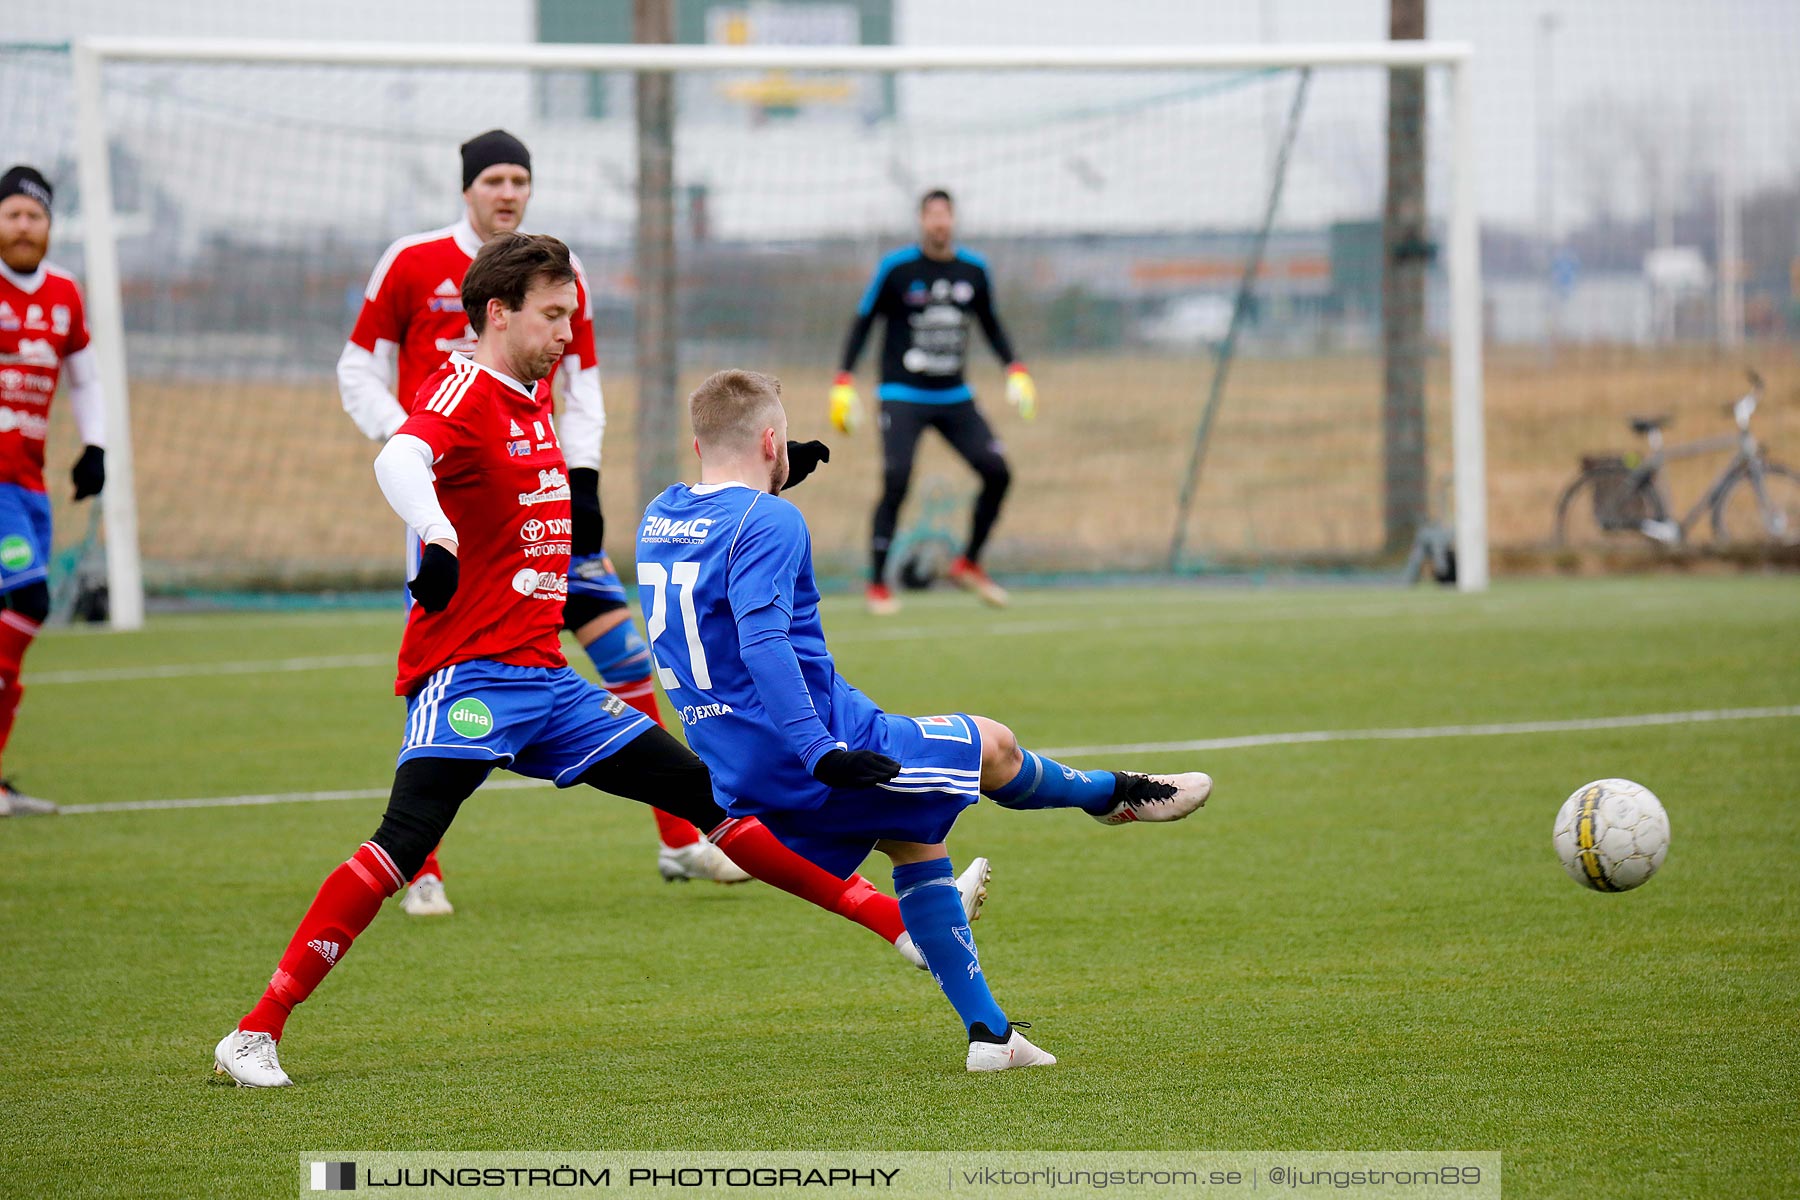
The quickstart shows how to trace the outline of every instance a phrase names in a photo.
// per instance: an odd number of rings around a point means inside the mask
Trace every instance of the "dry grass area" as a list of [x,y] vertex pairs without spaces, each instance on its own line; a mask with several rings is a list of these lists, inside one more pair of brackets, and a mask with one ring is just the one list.
[[[332,386],[138,383],[132,393],[143,546],[153,581],[289,582],[390,578],[399,561],[401,535],[369,471],[374,451],[344,416]],[[1209,361],[1134,356],[1036,360],[1041,418],[1026,425],[1001,401],[998,370],[985,365],[974,379],[1016,469],[1015,489],[994,545],[996,563],[1057,569],[1156,567],[1167,555],[1181,482],[1210,380]],[[1359,555],[1380,544],[1380,369],[1372,358],[1240,362],[1234,367],[1204,465],[1187,544],[1198,555]],[[1750,360],[1699,351],[1565,351],[1552,363],[1533,352],[1491,354],[1486,374],[1490,525],[1494,547],[1518,552],[1542,545],[1549,536],[1555,499],[1583,451],[1633,449],[1628,414],[1673,413],[1672,442],[1729,432],[1719,405],[1742,391],[1744,361],[1753,361],[1771,383],[1755,427],[1777,457],[1800,463],[1800,358],[1791,347],[1758,347]],[[718,365],[772,367],[782,376],[796,437],[824,437],[833,444],[834,461],[796,496],[809,513],[821,566],[848,567],[862,560],[869,514],[879,491],[879,441],[870,430],[851,438],[831,435],[824,417],[830,367],[719,362],[683,374],[684,388]],[[609,379],[605,499],[618,545],[637,510],[633,380],[622,373]],[[1429,441],[1434,504],[1449,476],[1448,374],[1440,361],[1432,372]],[[936,438],[927,438],[916,476],[972,494],[972,477]],[[1697,494],[1724,460],[1713,456],[1678,466],[1670,481],[1678,506]],[[60,480],[74,451],[66,412],[52,429],[53,479]],[[78,529],[58,481],[59,529]]]

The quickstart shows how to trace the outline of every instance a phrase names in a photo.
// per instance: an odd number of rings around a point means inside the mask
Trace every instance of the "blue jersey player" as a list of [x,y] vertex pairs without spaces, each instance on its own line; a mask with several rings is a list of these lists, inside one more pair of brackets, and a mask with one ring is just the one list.
[[836,673],[820,624],[808,528],[799,510],[778,494],[788,479],[787,424],[775,379],[744,371],[724,371],[703,382],[690,401],[703,481],[669,488],[648,507],[637,539],[638,584],[659,679],[686,727],[688,742],[709,767],[716,800],[735,819],[756,817],[796,853],[839,877],[849,877],[872,849],[889,855],[906,929],[968,1031],[968,1070],[989,1071],[1056,1062],[1017,1031],[988,991],[944,843],[958,813],[984,795],[1005,808],[1081,808],[1105,825],[1181,820],[1203,805],[1213,785],[1204,772],[1166,776],[1075,770],[1020,748],[1010,729],[985,717],[957,714],[915,718],[887,714]]

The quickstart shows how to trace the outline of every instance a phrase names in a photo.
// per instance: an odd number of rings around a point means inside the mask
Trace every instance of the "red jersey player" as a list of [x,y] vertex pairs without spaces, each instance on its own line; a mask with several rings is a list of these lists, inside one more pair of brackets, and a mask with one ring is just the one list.
[[[425,547],[410,589],[415,601],[402,642],[396,691],[408,698],[407,728],[386,812],[376,833],[326,879],[290,942],[261,1000],[215,1048],[215,1069],[245,1086],[287,1086],[275,1049],[288,1017],[350,948],[389,897],[406,885],[468,799],[496,765],[567,788],[579,783],[671,810],[708,831],[712,843],[751,874],[879,933],[917,965],[925,965],[904,930],[897,902],[855,875],[843,880],[795,855],[754,818],[731,820],[715,803],[706,766],[667,732],[567,668],[560,646],[571,511],[565,460],[554,433],[547,376],[568,347],[579,299],[568,249],[554,238],[503,232],[482,247],[461,287],[477,339],[472,356],[457,354],[425,383],[419,403],[376,458],[376,474],[390,503]],[[958,883],[970,919],[979,905],[986,860]],[[514,435],[541,425],[550,436]]]
[[[15,165],[0,177],[0,751],[4,751],[24,689],[20,682],[21,660],[50,610],[47,576],[51,536],[51,517],[44,474],[48,414],[61,371],[67,367],[71,405],[84,449],[72,472],[76,501],[99,494],[104,484],[104,425],[97,366],[90,347],[81,294],[72,276],[44,262],[50,237],[52,188],[32,166]],[[0,816],[56,813],[54,804],[24,795],[0,778]]]
[[[423,384],[452,352],[470,350],[476,340],[459,295],[466,270],[480,247],[498,233],[517,231],[524,217],[532,185],[530,152],[515,136],[491,129],[461,146],[465,215],[452,226],[396,240],[378,262],[365,290],[363,307],[337,366],[343,406],[370,439],[385,442],[407,418]],[[562,619],[593,660],[604,686],[660,724],[648,647],[631,622],[624,589],[603,550],[598,485],[604,409],[588,289],[576,260],[577,309],[571,316],[572,339],[550,375],[562,374],[566,401],[558,432],[568,462],[574,525],[572,544],[574,559]],[[658,812],[659,868],[665,878],[740,882],[748,878],[688,823]],[[446,914],[453,911],[443,889],[442,868],[434,850],[403,899],[405,910],[414,915]],[[414,573],[417,544],[409,539],[408,577]],[[516,437],[544,441],[544,433],[522,429]]]

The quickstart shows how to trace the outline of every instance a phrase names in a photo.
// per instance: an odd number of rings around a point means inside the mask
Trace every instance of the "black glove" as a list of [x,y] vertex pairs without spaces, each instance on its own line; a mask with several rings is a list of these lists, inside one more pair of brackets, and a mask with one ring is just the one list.
[[873,786],[893,779],[900,772],[901,764],[891,758],[873,751],[835,748],[823,754],[812,769],[813,776],[826,785],[838,788],[856,788]]
[[409,590],[420,606],[430,613],[444,611],[457,590],[459,579],[459,562],[456,555],[442,545],[432,544],[425,547],[416,577],[409,582]]
[[595,468],[575,468],[568,471],[572,522],[571,551],[573,557],[579,558],[600,553],[604,543],[604,522],[598,493],[599,473]]
[[100,446],[87,445],[70,472],[75,488],[73,499],[77,501],[97,495],[103,490],[105,480],[104,451]]
[[787,452],[789,460],[789,476],[782,490],[789,490],[807,478],[821,462],[828,462],[830,457],[829,447],[821,441],[798,442],[790,440],[787,444]]

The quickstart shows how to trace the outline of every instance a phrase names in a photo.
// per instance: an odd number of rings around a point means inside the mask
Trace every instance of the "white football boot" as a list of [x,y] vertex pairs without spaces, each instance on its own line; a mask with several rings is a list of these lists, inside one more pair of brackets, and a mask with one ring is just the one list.
[[1056,1065],[1056,1057],[1029,1042],[1019,1031],[1019,1026],[1015,1023],[1006,1042],[1002,1044],[985,1041],[970,1041],[965,1065],[968,1072],[994,1072],[1019,1067]]
[[658,869],[663,879],[668,882],[695,880],[708,880],[723,884],[734,884],[748,881],[753,877],[741,868],[713,843],[703,838],[686,846],[678,847],[660,845],[658,855]]
[[291,1087],[293,1082],[280,1066],[277,1056],[277,1042],[267,1032],[252,1032],[235,1029],[219,1042],[215,1050],[215,1073],[228,1075],[241,1087]]
[[[957,878],[956,883],[967,921],[972,923],[979,918],[980,910],[987,897],[987,884],[991,876],[991,862],[985,857],[976,857]],[[922,970],[930,969],[909,933],[903,932],[893,945],[909,963]]]
[[1114,773],[1123,783],[1124,796],[1103,812],[1089,814],[1102,824],[1111,826],[1139,822],[1168,822],[1183,819],[1205,805],[1213,786],[1212,778],[1201,771],[1174,775],[1149,775],[1121,772]]
[[403,894],[401,904],[403,911],[412,916],[450,915],[455,911],[447,897],[442,880],[434,874],[424,874],[409,886]]
[[11,816],[56,815],[59,811],[58,806],[52,802],[27,795],[19,791],[8,780],[0,780],[0,817]]

